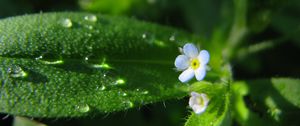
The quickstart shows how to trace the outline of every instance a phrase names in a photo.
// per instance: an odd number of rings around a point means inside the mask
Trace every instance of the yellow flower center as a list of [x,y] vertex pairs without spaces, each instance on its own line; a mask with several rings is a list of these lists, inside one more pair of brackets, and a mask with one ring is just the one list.
[[204,99],[202,97],[198,97],[200,98],[197,98],[198,105],[199,105],[203,106],[204,104]]
[[190,63],[191,68],[195,70],[200,66],[200,61],[196,58],[194,59],[192,59]]

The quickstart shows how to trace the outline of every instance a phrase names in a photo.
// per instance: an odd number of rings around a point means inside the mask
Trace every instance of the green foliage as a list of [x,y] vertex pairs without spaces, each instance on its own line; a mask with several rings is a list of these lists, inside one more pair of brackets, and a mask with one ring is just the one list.
[[[26,124],[31,125],[43,125],[19,116],[38,117],[52,120],[54,118],[60,121],[74,117],[76,125],[132,125],[132,121],[137,125],[176,125],[185,124],[186,126],[211,125],[217,126],[222,125],[262,126],[269,125],[299,125],[300,99],[300,79],[286,78],[256,79],[282,76],[299,77],[299,47],[293,45],[299,45],[299,1],[295,0],[286,1],[278,0],[233,0],[229,1],[213,0],[209,1],[203,0],[107,0],[87,0],[51,2],[45,1],[17,1],[2,0],[0,4],[0,18],[27,13],[67,10],[72,11],[87,11],[101,13],[96,15],[82,12],[70,13],[66,12],[50,13],[44,13],[14,17],[0,20],[0,107],[1,113],[15,116],[14,125]],[[184,85],[177,80],[179,73],[174,68],[174,60],[180,53],[178,47],[191,42],[203,49],[208,50],[210,54],[210,59],[205,80],[197,83],[195,79]],[[197,116],[187,105],[188,95],[193,91],[206,94],[211,99],[205,112]],[[124,15],[184,29],[196,33],[196,37],[180,30],[123,17]],[[122,116],[126,121],[114,121]],[[126,110],[137,106],[139,110]],[[102,14],[119,15],[119,17],[102,15]],[[161,104],[160,109],[155,109],[156,104]],[[146,105],[147,111],[139,107]],[[168,105],[168,99],[175,99]],[[100,120],[105,114],[110,115]],[[182,122],[184,117],[186,117],[186,123]],[[161,101],[165,104],[160,103],[149,105]],[[66,122],[63,126],[73,123]]]
[[299,86],[300,81],[299,79],[283,78],[275,78],[271,79],[271,82],[276,90],[277,90],[282,97],[295,106],[298,106],[296,107],[300,108],[300,97],[297,97],[300,92],[300,84]]
[[[83,9],[96,12],[102,12],[112,14],[118,14],[122,13],[127,12],[135,1],[136,0],[113,0],[115,1],[107,0],[80,0],[79,3],[79,4]],[[117,3],[119,4],[114,4]]]
[[283,34],[283,36],[292,40],[296,43],[296,45],[300,46],[300,41],[299,37],[300,29],[300,22],[299,24],[300,19],[298,15],[300,11],[299,10],[300,6],[300,2],[297,0],[292,0],[288,2],[286,2],[280,9],[282,10],[278,11],[272,15],[272,21],[271,23],[274,28],[275,29],[282,34]]
[[[0,32],[1,40],[0,46],[1,76],[1,111],[16,115],[22,115],[36,117],[72,117],[89,115],[98,113],[118,111],[158,101],[174,98],[180,98],[187,95],[186,90],[187,86],[179,82],[177,78],[178,74],[173,69],[173,64],[175,57],[179,54],[178,50],[178,46],[182,44],[177,42],[192,41],[198,41],[194,37],[180,31],[169,28],[129,19],[99,15],[93,15],[86,13],[48,13],[16,17],[5,19],[0,22],[0,29],[5,29]],[[168,40],[174,33],[178,33],[175,40]]]
[[247,126],[256,125],[260,126],[267,125],[294,125],[299,124],[299,120],[297,118],[299,114],[300,109],[299,104],[300,101],[298,96],[299,92],[299,79],[283,78],[271,78],[273,79],[268,79],[249,81],[247,83],[243,82],[238,82],[233,85],[234,99],[234,115],[237,119],[240,124]]

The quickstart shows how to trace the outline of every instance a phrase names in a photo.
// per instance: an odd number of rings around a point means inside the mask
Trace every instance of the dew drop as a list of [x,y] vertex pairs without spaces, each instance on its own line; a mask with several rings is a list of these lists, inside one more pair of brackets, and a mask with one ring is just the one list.
[[176,37],[175,39],[175,35],[173,35],[168,39],[171,41],[175,41]]
[[93,30],[93,26],[90,25],[86,27],[89,28],[87,29]]
[[121,96],[127,96],[127,93],[119,91],[118,94]]
[[85,33],[86,36],[91,37],[93,35],[90,33]]
[[42,54],[41,56],[35,58],[35,60],[39,60],[43,58]]
[[134,90],[136,90],[136,92],[137,92],[144,95],[149,94],[149,91],[145,90],[142,90],[138,88]]
[[143,39],[146,39],[147,38],[147,34],[145,33],[143,33],[142,36]]
[[72,27],[72,21],[68,18],[61,20],[60,23],[62,26],[68,28]]
[[101,91],[102,89],[102,91],[106,89],[106,88],[103,84],[100,88]]
[[9,76],[16,78],[22,77],[26,77],[27,75],[27,74],[20,66],[14,65],[10,67],[7,69],[7,71],[9,74]]
[[84,60],[87,61],[89,60],[89,57],[85,57]]
[[123,102],[125,106],[130,108],[134,107],[134,103],[130,101],[125,101]]
[[156,45],[160,47],[165,47],[166,45],[163,41],[159,40],[155,40],[154,43]]
[[140,93],[145,95],[149,93],[149,91],[145,90],[147,91],[142,91],[142,93]]
[[88,15],[83,18],[86,20],[92,22],[96,22],[97,21],[97,17],[94,15]]
[[89,105],[85,104],[81,105],[77,105],[76,108],[79,112],[85,113],[89,111],[90,111],[90,109]]
[[124,79],[120,78],[118,79],[114,82],[114,85],[122,85],[126,83],[126,81]]
[[123,96],[127,96],[127,93],[123,92],[122,95]]

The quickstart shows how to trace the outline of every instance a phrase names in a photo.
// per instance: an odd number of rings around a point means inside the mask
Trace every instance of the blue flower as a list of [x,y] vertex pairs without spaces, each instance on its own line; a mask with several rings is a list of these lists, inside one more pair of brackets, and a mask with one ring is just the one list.
[[202,93],[200,94],[196,92],[191,92],[191,96],[189,100],[189,105],[196,114],[200,114],[204,112],[206,109],[208,105],[209,101],[209,99],[206,94]]
[[178,56],[177,57],[175,61],[175,65],[178,71],[183,71],[178,78],[180,81],[184,83],[189,81],[190,80],[195,76],[198,81],[199,81],[203,80],[206,74],[206,70],[207,64],[209,61],[210,56],[207,50],[201,50],[199,54],[198,50],[195,45],[191,44],[192,43],[188,43],[184,45],[183,50],[183,54]]

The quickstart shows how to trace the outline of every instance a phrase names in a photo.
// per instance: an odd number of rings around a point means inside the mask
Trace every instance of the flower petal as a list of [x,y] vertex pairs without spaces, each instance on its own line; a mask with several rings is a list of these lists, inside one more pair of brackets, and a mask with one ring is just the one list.
[[204,50],[200,51],[200,52],[198,56],[199,61],[200,59],[200,63],[205,64],[207,64],[209,62],[210,56],[208,51],[207,50]]
[[184,54],[191,58],[197,57],[198,55],[198,49],[197,48],[194,44],[188,43],[184,45],[183,50]]
[[176,57],[175,62],[176,63],[174,63],[177,69],[182,70],[187,69],[189,65],[189,58],[185,55],[180,55]]
[[209,101],[209,99],[206,94],[202,93],[200,95],[203,99],[205,107],[206,105],[207,107],[207,105]]
[[202,65],[196,70],[195,71],[195,75],[197,80],[199,81],[203,80],[206,74],[206,65]]
[[178,78],[180,81],[184,83],[188,81],[194,77],[194,70],[190,68],[188,68],[188,69],[181,73],[179,77]]
[[195,105],[192,107],[193,110],[196,114],[200,114],[204,112],[206,110],[207,106],[203,106]]

